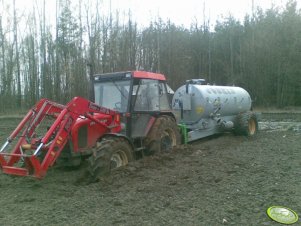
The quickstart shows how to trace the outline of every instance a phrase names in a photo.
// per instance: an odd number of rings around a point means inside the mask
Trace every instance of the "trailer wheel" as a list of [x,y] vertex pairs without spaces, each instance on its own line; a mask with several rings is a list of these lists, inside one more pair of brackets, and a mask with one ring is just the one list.
[[88,167],[92,182],[98,181],[100,177],[107,176],[109,175],[111,171],[115,169],[126,165],[133,160],[133,151],[132,147],[126,139],[118,137],[112,137],[108,138],[105,138],[98,142],[96,147],[93,151],[92,155],[88,159],[89,166]]
[[235,128],[235,134],[239,135],[252,136],[256,135],[258,132],[258,121],[257,117],[255,113],[248,111],[250,112],[246,112],[238,114],[236,119]]
[[172,149],[175,146],[179,144],[181,139],[179,130],[177,125],[174,119],[169,116],[164,115],[157,118],[146,138],[146,154],[151,154],[168,151]]

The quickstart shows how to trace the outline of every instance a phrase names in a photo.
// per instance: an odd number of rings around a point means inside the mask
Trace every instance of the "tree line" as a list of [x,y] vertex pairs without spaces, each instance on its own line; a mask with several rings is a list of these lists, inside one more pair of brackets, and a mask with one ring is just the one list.
[[[162,73],[167,76],[169,84],[175,89],[181,85],[185,80],[193,78],[205,78],[208,83],[222,85],[238,85],[248,90],[257,106],[281,107],[292,106],[301,106],[301,14],[296,1],[289,1],[283,10],[273,7],[265,11],[259,8],[250,15],[246,15],[243,23],[231,16],[223,21],[217,21],[214,29],[209,26],[208,20],[201,24],[193,22],[189,28],[175,25],[172,21],[164,21],[159,18],[150,22],[148,27],[141,28],[137,22],[132,19],[130,11],[125,20],[121,21],[119,12],[103,15],[99,10],[102,6],[99,0],[94,1],[92,6],[83,0],[79,0],[76,5],[71,5],[71,0],[62,1],[56,0],[56,17],[54,25],[46,19],[47,12],[45,0],[39,8],[34,8],[33,12],[21,16],[16,8],[15,0],[11,1],[0,0],[0,4],[10,12],[6,21],[0,13],[0,112],[9,112],[22,109],[27,109],[33,105],[41,98],[47,98],[64,104],[76,96],[88,97],[89,83],[89,74],[131,70],[143,70]],[[26,26],[20,26],[25,21]]]

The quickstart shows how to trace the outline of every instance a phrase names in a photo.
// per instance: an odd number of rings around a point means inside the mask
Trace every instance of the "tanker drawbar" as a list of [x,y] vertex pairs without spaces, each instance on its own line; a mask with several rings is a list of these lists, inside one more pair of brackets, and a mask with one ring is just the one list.
[[252,101],[248,92],[242,88],[233,86],[225,86],[205,85],[203,79],[194,79],[186,81],[186,84],[178,88],[175,92],[172,101],[172,105],[178,123],[185,126],[187,131],[187,142],[191,141],[214,134],[232,130],[238,134],[253,135],[258,131],[258,115],[251,111],[252,105]]

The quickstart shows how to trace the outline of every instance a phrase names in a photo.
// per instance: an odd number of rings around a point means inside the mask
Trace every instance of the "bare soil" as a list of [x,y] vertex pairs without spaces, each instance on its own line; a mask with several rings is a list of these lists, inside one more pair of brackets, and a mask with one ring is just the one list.
[[[68,170],[57,167],[51,168],[43,181],[25,177],[16,177],[0,174],[0,219],[1,225],[280,225],[269,219],[266,213],[267,208],[273,205],[281,205],[289,207],[301,215],[301,114],[277,113],[279,114],[263,114],[260,124],[261,130],[257,136],[250,138],[234,135],[229,133],[204,139],[176,148],[170,153],[150,156],[131,163],[126,167],[114,171],[110,177],[93,184],[80,183],[78,179],[84,169]],[[20,120],[13,118],[0,118],[0,140],[3,144],[7,136]]]

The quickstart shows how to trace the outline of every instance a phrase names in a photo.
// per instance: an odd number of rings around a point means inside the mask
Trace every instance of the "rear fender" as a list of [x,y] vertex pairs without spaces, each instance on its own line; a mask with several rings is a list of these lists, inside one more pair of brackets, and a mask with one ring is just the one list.
[[134,138],[138,138],[138,137],[142,138],[146,137],[149,132],[158,118],[162,116],[167,116],[171,118],[176,122],[176,120],[175,115],[171,112],[170,111],[166,111],[166,112],[162,111],[163,112],[160,112],[141,113],[137,113],[135,114],[136,116],[135,123],[133,120],[132,124],[132,128],[131,137]]
[[[169,111],[167,112],[161,112],[160,114],[156,114],[158,115],[151,117],[155,119],[156,119],[162,116],[167,116],[171,118],[176,122],[176,118],[174,114],[172,114],[174,113]],[[150,126],[149,130],[147,131],[146,132],[147,135],[149,131],[152,126],[156,120],[150,120],[149,123],[148,127]]]
[[171,117],[175,122],[176,120],[176,118],[174,113],[172,112],[165,112],[159,115],[160,116],[165,116],[163,115]]

